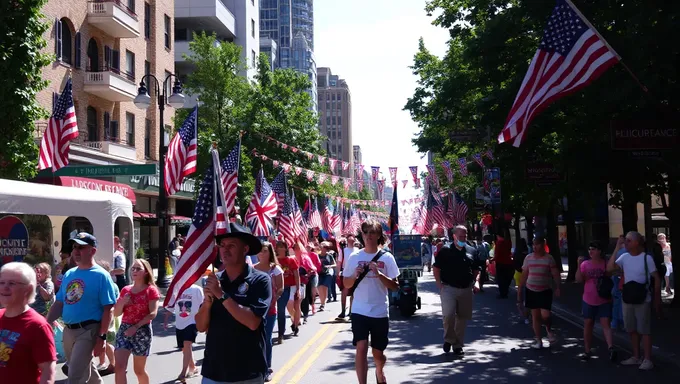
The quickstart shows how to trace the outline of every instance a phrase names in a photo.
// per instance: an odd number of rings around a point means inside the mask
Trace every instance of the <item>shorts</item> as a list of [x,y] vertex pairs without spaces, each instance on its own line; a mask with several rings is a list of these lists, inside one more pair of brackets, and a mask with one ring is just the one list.
[[522,273],[523,272],[517,271],[516,270],[513,277],[515,282],[516,287],[519,287],[520,285]]
[[318,274],[315,274],[310,276],[308,283],[313,288],[314,288],[318,287],[319,283],[319,278]]
[[[297,287],[295,286],[291,286],[290,288],[290,292],[289,301],[294,301],[294,297],[296,290],[297,292]],[[302,300],[305,298],[305,286],[306,285],[302,284],[300,286],[300,295],[299,299]]]
[[148,324],[140,327],[132,337],[126,337],[124,334],[127,329],[133,326],[133,324],[122,323],[116,335],[115,344],[115,349],[125,349],[130,351],[135,356],[149,356],[153,336],[151,328]]
[[583,301],[582,306],[582,315],[584,319],[598,320],[604,318],[612,319],[613,306],[612,302],[603,303],[603,304],[595,306],[589,304]]
[[665,263],[666,269],[665,277],[670,277],[673,272],[673,267],[672,263]]
[[330,285],[335,283],[335,279],[333,275],[328,274],[324,275],[320,275],[319,278],[319,286],[331,287],[332,286]]
[[651,302],[646,302],[641,304],[631,304],[623,303],[623,319],[625,328],[628,333],[637,332],[638,334],[647,335],[651,334]]
[[388,317],[380,318],[375,318],[353,313],[351,315],[351,325],[353,336],[353,345],[356,346],[359,341],[368,340],[370,335],[370,344],[371,348],[382,351],[384,351],[388,345],[389,319]]
[[553,297],[553,293],[552,289],[548,289],[543,291],[537,292],[526,288],[525,295],[525,307],[529,309],[538,309],[551,310]]
[[195,343],[198,332],[195,324],[191,324],[183,329],[175,329],[176,337],[177,344],[179,348],[182,348],[185,341],[189,341]]

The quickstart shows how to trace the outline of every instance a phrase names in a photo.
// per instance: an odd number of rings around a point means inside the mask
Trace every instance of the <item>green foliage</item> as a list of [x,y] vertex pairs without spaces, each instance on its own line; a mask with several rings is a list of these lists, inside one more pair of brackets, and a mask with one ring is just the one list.
[[[240,74],[246,66],[238,45],[227,42],[215,44],[216,36],[203,33],[195,36],[190,44],[191,52],[186,59],[194,66],[194,71],[188,75],[186,90],[189,95],[198,94],[201,103],[198,114],[199,144],[199,170],[193,177],[201,179],[209,161],[209,149],[213,142],[217,143],[221,159],[225,157],[238,140],[239,132],[243,132],[239,179],[238,204],[243,214],[248,205],[254,189],[256,172],[262,168],[268,181],[272,180],[281,169],[274,169],[271,161],[265,161],[252,155],[253,150],[279,161],[319,172],[330,173],[327,165],[321,167],[316,160],[280,147],[274,142],[267,140],[267,136],[309,152],[323,154],[319,144],[321,139],[317,127],[318,118],[311,109],[313,104],[310,95],[304,91],[311,85],[307,76],[289,69],[271,70],[264,54],[260,56],[255,81],[251,82]],[[316,179],[309,183],[302,173],[299,177],[291,171],[288,175],[288,184],[308,192],[313,191],[335,195],[343,195],[341,182],[331,187],[328,182],[321,186],[316,185]],[[179,127],[189,111],[183,110],[175,115],[175,126]],[[296,196],[302,207],[306,194],[296,189]]]
[[0,2],[0,23],[3,27],[0,36],[0,71],[1,75],[0,98],[2,105],[0,113],[0,178],[27,180],[36,174],[38,150],[34,140],[35,122],[47,117],[47,112],[37,103],[36,94],[46,87],[48,82],[42,79],[42,68],[50,63],[50,56],[41,52],[47,44],[42,35],[49,28],[42,18],[41,9],[47,0],[14,0]]
[[[677,112],[679,96],[675,63],[680,52],[678,45],[660,44],[665,36],[678,35],[676,20],[680,12],[669,5],[650,5],[642,0],[626,2],[579,1],[577,5],[650,89],[655,98],[645,98],[641,90],[620,65],[616,65],[589,86],[575,94],[562,98],[540,114],[529,127],[525,143],[518,149],[508,144],[496,145],[496,136],[502,128],[543,33],[546,21],[554,5],[553,1],[451,0],[430,0],[425,11],[437,15],[434,24],[449,29],[451,37],[445,57],[439,59],[430,53],[422,40],[412,68],[419,81],[413,95],[404,106],[423,130],[413,141],[420,151],[434,150],[443,159],[451,159],[491,148],[497,158],[493,164],[501,168],[504,209],[519,212],[544,212],[559,197],[567,193],[585,197],[569,205],[576,206],[592,204],[589,198],[609,182],[617,190],[635,173],[636,198],[640,198],[645,190],[666,191],[666,183],[656,163],[628,160],[610,150],[610,121],[616,118],[625,119],[640,111],[652,118],[659,105]],[[567,175],[567,180],[550,188],[538,187],[525,180],[526,165],[536,161],[554,164]],[[483,139],[469,143],[457,143],[450,139],[450,132],[471,129],[479,130]],[[475,179],[470,183],[458,177],[456,187],[466,189],[478,184]]]

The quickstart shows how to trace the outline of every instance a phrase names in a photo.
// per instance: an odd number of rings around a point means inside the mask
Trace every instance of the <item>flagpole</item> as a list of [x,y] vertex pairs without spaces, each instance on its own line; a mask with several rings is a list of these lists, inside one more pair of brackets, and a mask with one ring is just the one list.
[[584,15],[573,3],[571,0],[564,0],[581,19],[600,39],[608,49],[611,53],[615,55],[619,62],[627,72],[644,92],[649,93],[648,89],[639,79],[627,65],[627,64],[623,62],[622,58]]

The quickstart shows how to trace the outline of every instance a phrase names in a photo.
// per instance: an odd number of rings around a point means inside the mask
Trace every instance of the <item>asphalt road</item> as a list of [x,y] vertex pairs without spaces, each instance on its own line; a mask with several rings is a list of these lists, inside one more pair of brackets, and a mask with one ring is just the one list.
[[[464,358],[458,358],[443,354],[440,303],[432,276],[426,273],[419,285],[422,307],[412,318],[404,319],[394,309],[390,326],[390,344],[386,352],[387,358],[386,376],[389,383],[415,384],[430,383],[571,383],[601,383],[605,382],[634,383],[650,382],[655,384],[677,382],[672,379],[673,368],[657,365],[652,372],[639,371],[636,367],[623,367],[608,361],[606,344],[595,339],[594,350],[595,358],[588,362],[580,362],[579,355],[582,351],[582,329],[557,318],[555,325],[561,340],[559,346],[538,351],[529,348],[533,331],[518,318],[514,299],[496,300],[496,289],[492,285],[476,296],[474,318],[468,325]],[[325,311],[310,317],[308,324],[301,327],[299,337],[287,337],[283,344],[274,346],[273,368],[275,372],[272,384],[314,384],[357,383],[354,368],[354,350],[351,344],[352,337],[349,323],[333,321],[340,308],[339,303],[329,303]],[[147,368],[153,384],[174,382],[181,366],[181,352],[175,349],[174,330],[163,331],[159,315],[154,327],[155,335],[152,353],[148,360]],[[195,357],[200,365],[203,354],[205,336],[200,335],[195,348]],[[136,382],[130,361],[128,377],[130,383]],[[368,383],[375,382],[372,363]],[[104,378],[104,383],[114,383],[113,374]],[[628,358],[628,353],[621,350],[619,358]],[[190,383],[200,383],[200,377],[186,381]],[[59,372],[58,380],[66,378]]]

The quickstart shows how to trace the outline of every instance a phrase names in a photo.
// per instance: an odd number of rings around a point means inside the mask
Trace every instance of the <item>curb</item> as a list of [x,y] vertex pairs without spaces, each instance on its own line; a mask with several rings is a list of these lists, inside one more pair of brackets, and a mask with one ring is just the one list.
[[[557,303],[553,302],[552,313],[563,320],[568,322],[582,329],[584,326],[583,318],[578,314],[576,314]],[[680,370],[680,360],[678,355],[673,353],[668,353],[653,345],[652,348],[652,355],[654,359],[667,365],[671,365]],[[632,354],[632,344],[629,337],[626,333],[619,331],[612,331],[612,340],[615,347]],[[599,324],[595,324],[593,335],[604,342],[604,337],[602,329]]]

